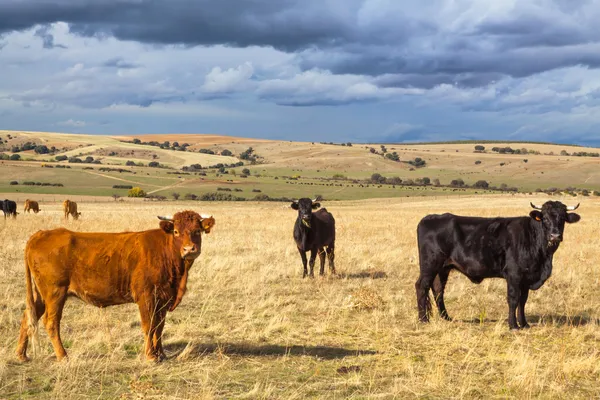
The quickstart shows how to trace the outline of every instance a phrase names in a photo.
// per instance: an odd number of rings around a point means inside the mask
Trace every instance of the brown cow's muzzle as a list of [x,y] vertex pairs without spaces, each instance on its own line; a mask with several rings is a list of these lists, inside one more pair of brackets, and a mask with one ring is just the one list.
[[183,246],[181,250],[181,257],[185,259],[192,260],[196,258],[201,254],[199,246],[193,244],[189,246]]

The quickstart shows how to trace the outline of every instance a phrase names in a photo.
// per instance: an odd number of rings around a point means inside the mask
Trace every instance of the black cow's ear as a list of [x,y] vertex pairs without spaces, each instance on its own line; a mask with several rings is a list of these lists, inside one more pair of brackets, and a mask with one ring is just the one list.
[[541,221],[543,216],[541,212],[536,210],[532,210],[529,215],[531,215],[529,216],[537,221]]
[[294,202],[291,204],[291,208],[295,210],[298,210],[299,208],[299,207],[298,203]]
[[312,205],[312,209],[316,209],[320,207],[321,206],[320,203],[313,203]]
[[174,224],[172,223],[174,222],[161,220],[159,226],[160,224],[160,228],[167,233],[172,233],[174,229]]
[[565,220],[569,223],[575,223],[579,221],[581,217],[578,214],[574,213],[568,213],[567,216],[567,220]]

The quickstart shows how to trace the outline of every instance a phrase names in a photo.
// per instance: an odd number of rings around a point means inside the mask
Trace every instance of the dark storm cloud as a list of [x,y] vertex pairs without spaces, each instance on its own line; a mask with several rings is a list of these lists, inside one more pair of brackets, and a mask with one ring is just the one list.
[[47,24],[38,28],[34,34],[37,37],[41,38],[43,42],[43,48],[47,49],[60,48],[66,49],[67,47],[63,45],[54,43],[54,36],[50,32],[50,28]]
[[[372,76],[397,75],[395,83],[382,83],[391,86],[429,88],[441,83],[451,83],[469,87],[484,86],[505,76],[524,77],[553,69],[579,65],[597,69],[600,64],[600,32],[595,25],[600,10],[595,1],[581,1],[574,5],[564,0],[543,0],[518,2],[511,8],[499,13],[481,9],[481,3],[454,3],[442,0],[403,2],[400,6],[393,2],[361,0],[281,0],[277,1],[257,0],[154,0],[52,0],[5,0],[0,3],[0,33],[24,29],[60,21],[68,23],[71,31],[84,36],[107,37],[161,45],[207,46],[222,45],[237,47],[268,46],[291,53],[297,53],[297,61],[302,70],[325,69],[337,74],[356,74]],[[45,27],[37,30],[46,47],[56,46]],[[477,10],[480,18],[462,19],[463,7],[466,11]]]

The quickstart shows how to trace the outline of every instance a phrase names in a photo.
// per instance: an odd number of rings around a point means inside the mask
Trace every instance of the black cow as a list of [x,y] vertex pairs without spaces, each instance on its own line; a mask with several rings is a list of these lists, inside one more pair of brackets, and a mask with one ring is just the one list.
[[319,254],[320,260],[320,275],[324,275],[325,257],[326,253],[329,260],[330,273],[335,274],[334,258],[335,236],[335,221],[333,215],[324,208],[314,213],[311,211],[320,207],[320,204],[308,198],[302,198],[290,204],[292,208],[298,211],[298,217],[295,223],[293,235],[302,259],[303,265],[303,279],[308,274],[307,267],[307,259],[306,252],[311,250],[310,261],[310,277],[314,277],[314,266],[317,253]]
[[[431,287],[441,317],[450,320],[445,307],[443,295],[450,271],[456,269],[465,275],[473,282],[478,284],[486,278],[504,278],[507,282],[507,299],[509,307],[508,324],[511,329],[528,328],[524,310],[530,289],[538,290],[551,275],[553,256],[562,240],[565,222],[574,223],[580,221],[580,215],[566,212],[580,206],[568,207],[557,201],[548,201],[541,208],[531,204],[536,210],[531,211],[530,216],[506,218],[487,218],[456,216],[448,213],[440,215],[428,215],[419,222],[417,230],[420,265],[420,275],[415,285],[416,289],[419,317],[422,322],[427,322],[432,311],[428,293]],[[518,326],[515,314],[517,307],[519,312]]]
[[17,207],[16,202],[9,200],[5,199],[4,201],[0,202],[0,206],[4,214],[4,218],[6,218],[7,214],[9,216],[13,215],[13,218],[16,218],[17,214]]

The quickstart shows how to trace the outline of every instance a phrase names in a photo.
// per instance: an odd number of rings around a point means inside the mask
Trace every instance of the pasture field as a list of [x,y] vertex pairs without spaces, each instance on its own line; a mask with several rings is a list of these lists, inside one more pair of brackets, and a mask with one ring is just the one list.
[[[242,190],[236,196],[251,199],[256,195],[251,189],[257,189],[271,197],[297,197],[309,190],[310,195],[319,194],[330,200],[338,200],[456,194],[453,189],[404,185],[393,188],[389,185],[364,187],[353,186],[353,181],[369,179],[376,172],[387,178],[400,177],[404,183],[425,178],[447,185],[460,178],[470,187],[482,179],[495,187],[516,187],[522,192],[553,188],[563,190],[570,187],[600,192],[600,157],[574,156],[576,152],[599,153],[600,149],[574,146],[531,143],[484,143],[485,152],[474,152],[475,143],[419,144],[384,144],[388,153],[396,152],[400,161],[396,162],[383,157],[381,144],[360,144],[346,145],[239,138],[219,135],[144,135],[136,137],[0,131],[0,151],[10,156],[12,147],[31,141],[39,145],[54,146],[59,150],[54,154],[36,154],[32,149],[18,153],[24,161],[0,161],[0,192],[91,195],[99,196],[126,195],[126,191],[113,190],[114,184],[130,184],[141,187],[148,193],[170,197],[171,193],[203,195],[225,185]],[[205,167],[239,162],[241,156],[251,146],[259,164],[252,165],[246,159],[244,167],[226,168],[226,174],[214,169],[203,169],[204,175],[182,173],[182,167],[199,164]],[[145,141],[188,143],[190,151],[179,151],[125,142],[136,138]],[[89,156],[101,161],[102,165],[55,162],[53,157],[62,156],[83,158]],[[36,186],[9,185],[14,180],[21,182],[35,179],[47,183],[65,183],[64,188]],[[492,151],[493,146],[538,152],[541,154],[501,154]],[[124,166],[127,161],[140,162],[147,166],[152,159],[167,168]],[[233,157],[199,153],[202,148],[218,153],[224,150],[232,151]],[[103,172],[98,169],[109,166],[122,167],[132,172]],[[411,164],[417,157],[426,161],[425,167],[414,168]],[[250,170],[250,176],[243,179],[239,176],[246,167]],[[72,168],[40,168],[43,163],[53,166],[68,166]],[[476,190],[459,191],[474,194]],[[370,148],[381,154],[371,154]]]
[[[248,399],[437,398],[493,399],[554,398],[585,399],[600,397],[600,306],[598,273],[600,216],[600,199],[560,197],[567,205],[580,200],[581,222],[565,227],[565,239],[555,257],[553,275],[540,290],[531,293],[526,310],[532,329],[512,333],[507,327],[506,283],[502,280],[488,280],[477,286],[458,273],[451,274],[446,291],[446,304],[453,322],[442,321],[436,313],[429,324],[418,323],[414,285],[419,271],[415,225],[428,213],[451,212],[464,215],[497,216],[528,215],[530,199],[541,204],[547,196],[476,196],[457,198],[418,198],[327,201],[321,203],[335,216],[337,228],[336,253],[337,276],[302,280],[302,264],[291,235],[296,214],[287,203],[150,202],[102,204],[80,202],[81,220],[63,222],[59,203],[47,203],[39,215],[19,215],[17,220],[0,221],[0,398],[99,399],[185,399],[244,398]],[[62,337],[70,357],[67,362],[56,363],[44,327],[40,325],[40,348],[31,363],[19,363],[14,353],[25,300],[23,250],[28,237],[38,230],[65,226],[76,231],[110,231],[141,230],[159,227],[156,215],[174,212],[189,208],[216,217],[215,229],[203,238],[203,251],[191,270],[187,293],[176,311],[168,314],[164,335],[165,350],[170,359],[158,365],[142,360],[142,337],[137,306],[127,305],[99,309],[75,299],[68,300],[62,322]]]

